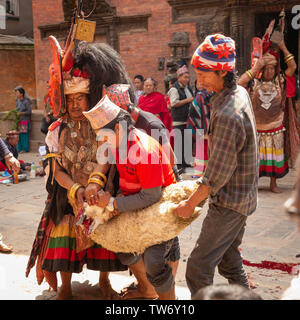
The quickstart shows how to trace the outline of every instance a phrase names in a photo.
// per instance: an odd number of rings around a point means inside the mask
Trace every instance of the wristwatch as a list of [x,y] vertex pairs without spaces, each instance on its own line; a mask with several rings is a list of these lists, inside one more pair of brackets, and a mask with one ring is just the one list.
[[13,154],[10,152],[4,156],[5,159],[13,157]]
[[109,201],[109,202],[106,207],[108,210],[108,211],[113,212],[114,211],[114,207],[113,203],[115,199],[114,197],[111,197]]

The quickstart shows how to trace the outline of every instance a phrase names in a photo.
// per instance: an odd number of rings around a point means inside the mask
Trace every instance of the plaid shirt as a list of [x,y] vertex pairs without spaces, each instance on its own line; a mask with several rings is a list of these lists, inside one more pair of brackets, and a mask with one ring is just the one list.
[[255,211],[257,204],[258,172],[259,165],[256,126],[252,107],[249,96],[244,88],[238,86],[233,89],[224,89],[220,92],[214,95],[211,100],[211,117],[208,131],[209,137],[209,160],[203,177],[198,180],[199,184],[207,185],[211,187],[210,196],[210,202],[221,207],[228,208],[239,213],[247,216]]

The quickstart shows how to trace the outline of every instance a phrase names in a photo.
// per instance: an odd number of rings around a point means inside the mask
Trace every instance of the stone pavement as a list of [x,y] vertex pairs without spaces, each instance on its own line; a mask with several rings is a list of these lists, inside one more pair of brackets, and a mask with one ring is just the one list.
[[[259,179],[259,202],[257,211],[248,219],[246,231],[241,249],[244,258],[248,263],[245,268],[256,293],[260,294],[265,299],[280,299],[283,293],[289,286],[294,276],[285,271],[249,266],[250,263],[260,264],[263,260],[279,263],[300,263],[300,259],[295,257],[300,251],[300,234],[295,223],[289,219],[283,210],[283,204],[290,194],[295,181],[295,171],[291,170],[289,174],[278,182],[283,193],[279,195],[268,191],[269,180],[265,178]],[[55,299],[56,293],[48,291],[48,286],[45,282],[38,286],[35,279],[35,267],[31,271],[29,277],[25,279],[25,270],[46,197],[43,178],[38,177],[33,179],[8,186],[0,184],[0,231],[3,235],[4,241],[14,247],[14,252],[10,254],[0,254],[0,299],[20,299],[24,300],[43,299]],[[190,299],[190,295],[186,285],[185,278],[186,261],[198,237],[206,211],[205,207],[202,215],[180,234],[181,258],[176,279],[176,295],[183,300]],[[75,299],[101,299],[101,291],[97,286],[99,273],[85,269],[81,274],[73,274],[72,283]],[[111,273],[110,277],[113,288],[117,291],[129,284],[135,279],[126,272]],[[39,162],[40,156],[35,153],[20,154],[21,160]],[[226,283],[225,279],[220,276],[216,269],[215,283]]]

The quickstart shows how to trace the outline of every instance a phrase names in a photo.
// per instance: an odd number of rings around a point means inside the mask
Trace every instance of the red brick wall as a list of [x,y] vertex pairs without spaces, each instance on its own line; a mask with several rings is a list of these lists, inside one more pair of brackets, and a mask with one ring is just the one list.
[[[171,50],[168,45],[172,38],[172,32],[188,32],[191,45],[189,52],[191,57],[198,44],[196,37],[196,28],[194,23],[178,24],[172,24],[172,10],[166,0],[149,0],[145,1],[135,0],[110,0],[110,3],[117,8],[117,15],[122,16],[129,16],[150,13],[153,15],[149,18],[148,32],[133,32],[119,36],[119,41],[120,53],[129,74],[132,78],[137,74],[142,74],[146,77],[150,76],[156,79],[159,85],[158,87],[160,92],[164,93],[164,75],[166,70],[158,71],[158,58],[163,56],[166,60],[171,54]],[[32,0],[34,23],[34,33],[36,64],[37,100],[38,108],[43,108],[43,97],[46,92],[46,82],[48,79],[48,67],[51,62],[48,40],[41,40],[40,35],[39,25],[43,25],[59,23],[64,20],[61,0],[53,0],[49,1],[39,0]],[[195,80],[195,75],[190,66],[192,80]]]
[[0,68],[0,98],[0,111],[4,111],[14,109],[16,106],[16,100],[14,92],[14,88],[19,85],[23,86],[26,92],[30,97],[35,99],[36,95],[35,83],[34,50],[0,50],[0,57],[1,65],[6,67],[4,68]]
[[[111,0],[111,3],[116,6],[118,15],[130,15],[151,13],[152,15],[149,19],[148,32],[137,32],[127,35],[121,35],[119,39],[121,56],[131,77],[133,77],[137,74],[141,74],[145,77],[151,77],[158,81],[159,92],[164,93],[164,75],[166,70],[158,71],[158,58],[163,56],[166,60],[171,54],[171,50],[168,45],[172,38],[173,32],[188,32],[191,45],[188,55],[192,56],[198,44],[196,36],[196,27],[194,23],[176,24],[172,24],[172,10],[166,0],[151,0],[145,1],[135,0]],[[190,66],[189,68],[191,72],[192,79],[191,83],[196,77]]]
[[44,104],[43,99],[47,91],[46,82],[49,78],[48,68],[51,62],[51,56],[50,47],[48,39],[46,40],[42,40],[38,26],[40,26],[59,23],[64,21],[62,6],[62,0],[53,0],[49,1],[41,0],[32,0],[33,19],[34,35],[35,55],[36,89],[37,101],[37,105],[38,109],[44,109]]

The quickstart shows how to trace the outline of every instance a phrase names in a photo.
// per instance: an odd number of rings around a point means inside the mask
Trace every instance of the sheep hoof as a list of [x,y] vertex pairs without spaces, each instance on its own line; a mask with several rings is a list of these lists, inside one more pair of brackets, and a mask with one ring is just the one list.
[[84,214],[82,214],[79,219],[76,223],[77,227],[78,226],[82,225],[86,217]]

